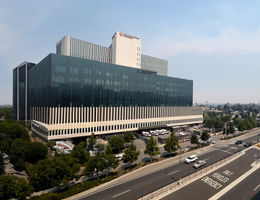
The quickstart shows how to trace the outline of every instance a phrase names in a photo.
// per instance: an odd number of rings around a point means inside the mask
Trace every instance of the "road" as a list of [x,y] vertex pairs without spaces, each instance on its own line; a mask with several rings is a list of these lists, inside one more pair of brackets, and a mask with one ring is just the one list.
[[260,169],[258,169],[244,180],[237,185],[237,186],[233,188],[219,199],[222,200],[228,200],[233,199],[246,200],[250,199],[255,200],[259,200],[260,198],[260,179],[259,181],[260,173]]
[[[103,199],[109,200],[110,199],[116,200],[119,199],[135,199],[139,198],[160,188],[178,180],[180,176],[183,177],[188,175],[196,171],[191,164],[185,164],[182,159],[182,164],[175,164],[171,166],[136,179],[125,182],[119,185],[87,195],[81,198],[82,199],[92,200]],[[246,148],[242,145],[229,144],[222,146],[216,144],[211,152],[208,152],[198,158],[207,160],[207,165],[209,165],[225,158]],[[256,135],[245,140],[250,142],[252,141],[256,141]]]
[[[260,153],[260,151],[254,148],[247,150],[246,153],[230,163],[199,179],[186,186],[175,192],[163,198],[163,200],[171,200],[176,199],[193,200],[195,199],[206,200],[208,199],[224,188],[250,169],[252,168],[251,164],[255,161],[254,155]],[[229,199],[237,199],[233,197]],[[238,200],[242,198],[237,198]]]

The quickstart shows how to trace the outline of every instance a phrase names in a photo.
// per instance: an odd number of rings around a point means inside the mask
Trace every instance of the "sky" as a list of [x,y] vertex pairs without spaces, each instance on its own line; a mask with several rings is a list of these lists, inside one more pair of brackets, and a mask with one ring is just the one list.
[[30,0],[17,1],[11,0],[0,0],[0,104],[12,104],[12,70],[24,61],[37,63],[50,53],[55,53],[56,44],[65,34],[89,42],[106,46],[110,45],[114,32],[119,31],[142,38],[142,54],[168,59],[168,75],[193,80],[193,103],[260,103],[260,11],[260,1],[256,0],[195,0],[166,0],[162,1],[154,0],[133,0],[129,1],[123,0],[97,0],[93,1],[46,0],[42,1]]

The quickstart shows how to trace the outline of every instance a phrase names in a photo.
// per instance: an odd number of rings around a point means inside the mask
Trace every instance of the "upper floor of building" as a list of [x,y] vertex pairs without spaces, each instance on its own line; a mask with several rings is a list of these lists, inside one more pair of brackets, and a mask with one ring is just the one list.
[[116,32],[113,36],[111,45],[108,47],[87,42],[68,36],[64,36],[56,45],[56,54],[76,57],[93,60],[101,62],[109,63],[147,70],[157,72],[157,74],[167,76],[168,72],[168,61],[166,60],[145,55],[142,54],[141,39],[137,37],[133,36],[120,32]]

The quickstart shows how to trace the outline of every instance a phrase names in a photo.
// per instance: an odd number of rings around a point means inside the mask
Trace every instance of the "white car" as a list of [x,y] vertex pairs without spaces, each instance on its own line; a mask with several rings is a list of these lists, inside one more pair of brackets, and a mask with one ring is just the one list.
[[148,132],[143,131],[142,134],[143,136],[150,137],[152,135]]
[[192,156],[187,157],[184,162],[188,164],[193,162],[199,159],[198,158],[196,155],[190,155]]
[[155,131],[150,131],[150,134],[154,136],[158,136],[158,133]]
[[116,158],[121,161],[123,159],[123,155],[125,154],[121,153],[119,154],[118,155],[117,153]]

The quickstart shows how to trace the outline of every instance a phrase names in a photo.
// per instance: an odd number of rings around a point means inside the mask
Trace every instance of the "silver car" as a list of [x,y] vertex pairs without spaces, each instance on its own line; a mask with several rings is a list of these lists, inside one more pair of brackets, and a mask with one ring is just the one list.
[[197,169],[198,168],[206,164],[206,161],[204,160],[199,160],[192,166]]

